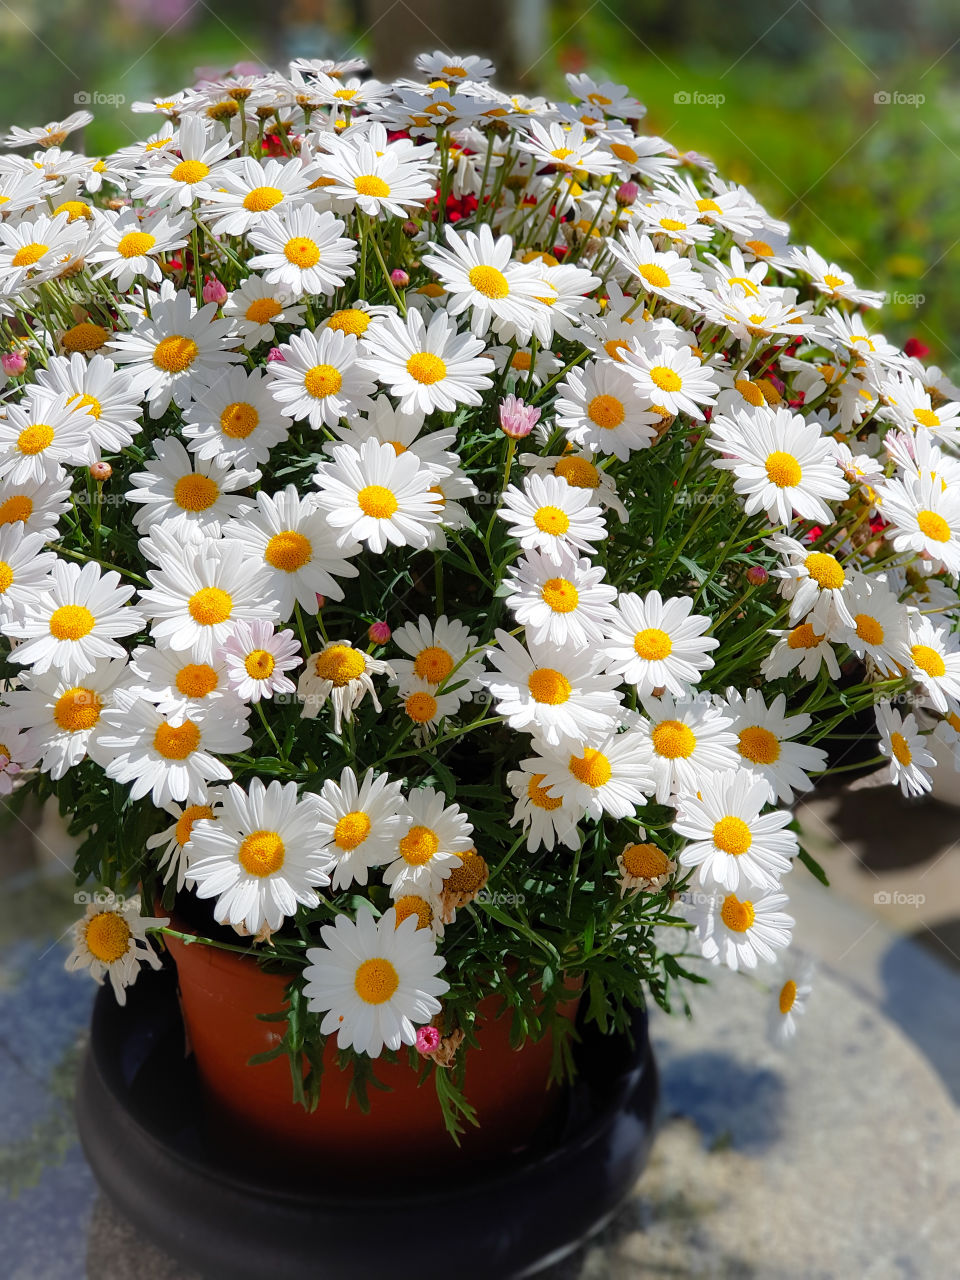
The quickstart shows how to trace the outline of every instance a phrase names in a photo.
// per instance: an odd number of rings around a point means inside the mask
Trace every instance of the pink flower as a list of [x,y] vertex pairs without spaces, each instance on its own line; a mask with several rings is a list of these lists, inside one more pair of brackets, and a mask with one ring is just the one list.
[[384,645],[389,642],[392,634],[392,630],[386,621],[377,621],[370,625],[368,631],[368,635],[371,642],[378,645]]
[[278,347],[271,347],[267,354],[267,362],[285,362],[285,357],[280,348]]
[[436,1052],[440,1043],[440,1034],[438,1029],[431,1025],[418,1028],[416,1042],[417,1051],[422,1055],[427,1055]]
[[525,405],[523,400],[510,394],[501,402],[499,413],[501,430],[509,437],[515,439],[520,439],[528,436],[539,419],[541,414],[540,410],[532,406]]
[[0,365],[7,376],[15,377],[23,374],[27,366],[26,354],[22,351],[15,351],[3,354],[0,358]]
[[631,181],[627,181],[620,186],[617,191],[615,197],[617,204],[623,206],[631,206],[636,200],[639,193],[639,188],[637,183]]
[[214,277],[207,277],[203,286],[202,292],[203,300],[207,303],[214,302],[221,306],[227,300],[228,292],[225,286],[219,280]]
[[746,577],[749,583],[753,586],[763,586],[769,579],[769,573],[765,567],[758,565],[752,565],[746,571]]
[[390,279],[393,284],[398,287],[405,287],[410,283],[410,278],[407,272],[399,267],[390,272]]

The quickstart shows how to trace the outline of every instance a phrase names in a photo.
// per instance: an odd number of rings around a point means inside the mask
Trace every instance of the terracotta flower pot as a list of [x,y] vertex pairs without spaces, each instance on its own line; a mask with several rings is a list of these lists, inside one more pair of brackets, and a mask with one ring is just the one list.
[[[402,1155],[405,1164],[491,1157],[522,1149],[550,1114],[561,1091],[547,1088],[553,1045],[549,1035],[516,1051],[510,1047],[511,1013],[501,1014],[502,1000],[494,995],[479,1003],[478,1048],[469,1050],[464,1092],[477,1113],[479,1128],[469,1127],[459,1149],[447,1135],[432,1079],[418,1087],[418,1072],[405,1062],[376,1061],[375,1073],[390,1090],[369,1089],[370,1110],[365,1113],[348,1096],[351,1073],[337,1068],[335,1036],[327,1042],[319,1107],[311,1114],[292,1099],[289,1059],[285,1054],[265,1063],[250,1065],[249,1058],[278,1046],[287,1024],[262,1021],[257,1015],[280,1010],[284,1004],[285,976],[265,973],[252,958],[197,943],[187,945],[169,936],[166,941],[177,967],[183,1019],[204,1093],[208,1120],[218,1142],[230,1144],[249,1158],[255,1149],[265,1155],[282,1150],[291,1158],[331,1158],[352,1166]],[[578,994],[563,1006],[563,1013],[573,1020],[579,1000]]]

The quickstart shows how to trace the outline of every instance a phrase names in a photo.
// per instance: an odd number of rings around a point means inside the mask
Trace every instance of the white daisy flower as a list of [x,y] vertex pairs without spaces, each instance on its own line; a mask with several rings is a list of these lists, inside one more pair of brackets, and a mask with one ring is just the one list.
[[786,630],[771,630],[769,634],[777,638],[777,643],[761,664],[761,673],[765,679],[780,679],[796,669],[802,678],[809,681],[815,679],[819,673],[821,665],[825,665],[831,678],[837,681],[840,677],[840,668],[830,641],[824,633],[818,633],[810,623],[804,622]]
[[144,614],[127,603],[136,588],[122,583],[117,572],[102,573],[99,565],[91,562],[82,566],[56,558],[52,564],[49,585],[43,585],[24,601],[18,616],[3,623],[3,633],[19,641],[10,654],[10,661],[30,666],[38,676],[54,667],[67,679],[78,679],[93,671],[99,659],[127,656],[118,639],[138,632],[144,625]]
[[39,593],[52,586],[51,570],[57,559],[54,553],[42,551],[46,540],[42,534],[34,533],[25,534],[18,525],[0,526],[0,624],[17,617],[25,605],[35,601]]
[[210,194],[199,215],[216,235],[246,236],[253,228],[260,226],[269,212],[282,213],[307,201],[315,171],[304,166],[297,159],[283,160],[269,158],[259,161],[248,154],[228,161],[217,172],[218,185]]
[[883,517],[887,524],[885,534],[898,552],[913,551],[925,557],[931,569],[942,565],[954,577],[960,575],[960,493],[956,486],[946,487],[939,478],[906,474],[899,478],[890,479],[876,487]]
[[236,713],[225,699],[204,708],[191,703],[188,716],[183,709],[163,715],[156,706],[124,687],[116,687],[109,705],[104,707],[87,746],[88,754],[117,782],[130,786],[130,797],[136,801],[149,793],[154,805],[161,808],[170,800],[203,802],[208,783],[229,780],[232,771],[217,757],[245,751],[252,743],[244,731],[247,726],[247,709],[239,705]]
[[262,489],[256,494],[256,506],[248,504],[241,515],[227,524],[223,531],[225,538],[239,543],[250,560],[256,564],[277,604],[276,620],[287,621],[297,603],[310,614],[317,613],[317,594],[339,601],[343,599],[343,589],[336,578],[356,578],[358,570],[347,558],[360,552],[360,543],[352,541],[337,545],[335,534],[315,495],[300,496],[294,484],[270,496]]
[[790,602],[789,622],[794,623],[807,619],[818,632],[833,632],[839,627],[854,627],[854,622],[847,600],[851,587],[850,579],[840,560],[831,553],[813,549],[784,534],[768,539],[768,544],[786,563],[772,570],[772,576],[781,580],[780,595]]
[[392,908],[376,924],[371,911],[360,908],[355,923],[340,913],[334,925],[321,928],[324,947],[308,949],[304,991],[310,1011],[325,1014],[320,1029],[324,1036],[336,1031],[338,1049],[351,1048],[377,1058],[385,1047],[391,1050],[416,1043],[416,1026],[428,1023],[442,1009],[438,997],[445,994],[450,985],[437,976],[445,961],[436,954],[434,937],[430,929],[419,929],[416,916],[409,916],[398,925]]
[[64,121],[54,121],[42,126],[36,126],[25,128],[15,125],[0,140],[5,147],[16,148],[24,146],[60,147],[70,133],[91,123],[95,117],[89,111],[81,110],[70,114]]
[[433,145],[417,147],[389,142],[385,126],[373,121],[368,131],[358,135],[334,136],[323,139],[329,151],[314,155],[313,166],[322,175],[324,195],[333,200],[339,211],[350,211],[357,208],[370,217],[382,218],[389,214],[402,219],[408,216],[407,207],[418,206],[435,194],[436,180],[427,164],[434,152]]
[[376,387],[366,375],[357,339],[354,335],[330,329],[321,329],[313,332],[305,331],[293,335],[281,349],[285,358],[268,366],[268,389],[284,415],[296,419],[307,419],[313,428],[332,427],[342,418],[369,410],[372,406],[370,395]]
[[813,990],[812,982],[814,967],[810,961],[795,955],[792,950],[787,950],[781,961],[778,982],[771,992],[768,1022],[768,1029],[771,1040],[776,1044],[783,1045],[796,1034],[797,1026],[796,1019],[806,1012],[806,1003]]
[[692,614],[693,600],[685,596],[664,600],[658,591],[654,590],[642,598],[634,593],[620,593],[611,618],[604,625],[604,637],[600,647],[609,669],[644,695],[662,688],[678,696],[684,695],[714,663],[709,653],[719,645],[718,639],[702,634],[713,625],[709,616]]
[[34,220],[0,221],[0,288],[11,294],[27,285],[39,284],[61,274],[72,266],[87,243],[90,234],[85,219],[78,219],[71,224],[67,210],[53,216],[39,214]]
[[493,384],[487,374],[495,368],[493,361],[480,354],[484,347],[483,341],[467,333],[458,333],[456,324],[444,311],[437,311],[427,325],[418,310],[409,310],[405,321],[395,314],[388,315],[364,336],[368,354],[361,362],[400,402],[400,408],[407,413],[419,409],[425,413],[434,411],[453,412],[458,404],[480,405],[482,392]]
[[192,829],[188,852],[188,875],[200,899],[215,898],[214,919],[250,935],[274,932],[302,906],[315,909],[320,901],[315,889],[329,885],[330,858],[315,824],[313,805],[298,796],[296,782],[271,781],[267,787],[260,778],[253,777],[246,790],[233,783],[222,793],[222,805],[216,820],[200,819]]
[[320,463],[313,481],[319,486],[318,503],[333,528],[339,531],[338,545],[358,540],[380,555],[389,545],[422,548],[430,541],[430,527],[442,519],[442,501],[435,491],[436,477],[432,471],[422,466],[415,454],[407,452],[398,456],[392,446],[370,439],[358,451],[344,444],[332,448],[333,460]]
[[520,769],[509,772],[506,776],[506,781],[517,802],[509,826],[521,825],[526,834],[528,851],[534,852],[541,847],[549,851],[553,850],[558,842],[573,850],[580,847],[580,835],[576,820],[559,797],[549,794],[544,784],[546,774],[531,771],[536,765],[536,760],[523,760]]
[[829,263],[815,250],[808,246],[805,250],[795,249],[793,255],[793,265],[809,278],[812,285],[819,292],[833,299],[841,299],[856,306],[881,307],[886,299],[885,293],[858,288],[852,276],[834,263]]
[[618,162],[579,122],[568,125],[556,122],[542,123],[532,117],[525,122],[528,136],[519,138],[517,145],[520,150],[533,156],[538,165],[548,165],[558,170],[579,171],[601,176],[615,172]]
[[5,417],[0,418],[0,479],[15,486],[25,483],[40,483],[54,474],[59,466],[88,466],[98,458],[92,433],[90,416],[78,406],[68,404],[66,395],[34,390],[34,394],[19,404],[7,404]]
[[845,599],[846,606],[853,623],[843,634],[842,639],[858,657],[870,659],[878,671],[891,676],[897,674],[897,669],[910,663],[910,647],[907,610],[887,584],[875,576],[869,578],[865,575],[851,573]]
[[565,742],[591,741],[615,732],[622,695],[614,691],[620,683],[619,676],[602,673],[600,657],[593,651],[581,652],[528,642],[527,648],[503,629],[496,629],[497,647],[487,648],[485,655],[498,674],[481,674],[480,682],[489,692],[495,703],[495,709],[513,729],[531,733],[549,746],[556,747]]
[[921,684],[935,709],[944,713],[960,704],[960,637],[948,630],[946,626],[938,626],[928,617],[910,618],[910,665],[912,677]]
[[579,818],[582,814],[599,821],[605,812],[615,818],[632,817],[653,790],[649,745],[637,730],[629,729],[622,733],[595,737],[589,741],[552,747],[533,741],[538,754],[523,762],[523,767],[544,776],[542,786],[548,795],[560,799],[564,807]]
[[159,285],[163,277],[159,256],[186,245],[190,227],[189,218],[185,216],[169,218],[163,213],[141,216],[137,211],[127,208],[114,217],[107,215],[99,233],[96,248],[85,255],[88,262],[100,267],[92,273],[95,280],[106,276],[115,281],[117,291],[127,292],[138,277]]
[[768,784],[745,770],[739,769],[701,778],[697,795],[688,794],[679,798],[673,829],[688,841],[679,854],[679,864],[685,868],[699,867],[699,883],[708,887],[714,883],[736,892],[742,885],[771,890],[779,888],[781,876],[790,870],[798,849],[797,837],[786,829],[793,816],[788,811],[762,812],[768,800]]
[[524,453],[519,455],[519,462],[537,475],[554,475],[567,481],[572,487],[589,490],[602,509],[615,511],[622,523],[627,523],[628,511],[618,497],[615,478],[602,470],[586,453],[575,450],[569,444],[561,455],[543,455]]
[[936,766],[936,760],[925,745],[926,735],[920,734],[914,714],[909,712],[904,718],[887,700],[880,700],[874,707],[879,736],[879,751],[890,760],[889,778],[892,785],[898,785],[905,796],[920,796],[932,789],[932,782],[928,770]]
[[354,274],[353,265],[356,260],[355,241],[343,236],[344,223],[327,210],[319,214],[310,204],[287,209],[283,214],[265,213],[260,224],[247,233],[249,244],[264,252],[249,259],[248,267],[261,272],[268,284],[283,286],[296,298],[306,295],[330,295]]
[[320,652],[308,656],[305,670],[298,681],[297,693],[303,704],[301,717],[311,719],[316,717],[328,698],[332,702],[334,717],[334,732],[340,734],[342,722],[352,720],[354,711],[368,693],[378,713],[381,708],[372,679],[373,675],[392,674],[390,665],[382,660],[375,659],[345,640],[328,642]]
[[944,403],[938,394],[937,409],[933,409],[933,398],[921,379],[902,375],[896,375],[881,382],[887,407],[883,416],[888,416],[912,433],[916,433],[922,439],[939,439],[955,445],[960,434],[960,402],[951,400]]
[[637,735],[643,744],[655,784],[655,795],[659,804],[671,803],[671,797],[697,793],[704,779],[716,773],[737,768],[736,739],[731,727],[733,721],[710,702],[695,696],[674,699],[669,693],[657,698],[645,694],[641,699],[645,716],[638,721]]
[[394,846],[391,861],[384,874],[384,883],[390,886],[390,894],[393,900],[411,892],[429,898],[439,893],[445,878],[461,861],[460,855],[473,847],[473,826],[457,804],[446,805],[446,795],[430,787],[413,789],[408,795],[405,810],[412,823]]
[[785,409],[772,410],[764,406],[749,413],[735,413],[733,417],[716,416],[711,419],[709,446],[725,454],[712,465],[735,472],[735,491],[745,498],[745,510],[750,516],[763,509],[773,522],[789,525],[795,515],[801,519],[832,523],[833,517],[824,499],[841,502],[848,494],[848,485],[836,463],[832,439],[822,437],[820,424]]
[[[459,455],[450,451],[456,440],[456,430],[431,430],[424,432],[425,415],[419,409],[407,414],[391,404],[389,396],[382,394],[375,398],[366,418],[359,417],[346,424],[335,424],[333,429],[340,443],[348,444],[359,452],[366,440],[373,439],[380,443],[390,444],[398,456],[409,451],[417,457],[424,468],[432,471],[438,478],[452,474],[459,465]],[[336,441],[324,446],[329,452],[336,446]]]
[[407,689],[412,681],[421,681],[434,692],[447,682],[458,687],[452,692],[456,704],[468,700],[479,687],[483,664],[482,653],[467,657],[477,646],[477,639],[461,621],[442,616],[433,623],[422,613],[416,623],[407,623],[393,631],[391,639],[409,658],[390,660],[400,687]]
[[715,370],[706,365],[685,345],[648,344],[636,339],[620,354],[620,363],[632,378],[636,390],[658,410],[673,414],[682,413],[701,421],[704,415],[700,406],[713,406],[720,389]]
[[140,911],[140,898],[118,899],[112,893],[105,895],[96,894],[96,900],[88,905],[84,917],[73,926],[73,948],[65,963],[67,971],[87,970],[100,985],[108,974],[118,1004],[126,1004],[126,988],[136,981],[141,964],[147,962],[154,970],[161,967],[161,958],[147,940],[147,931],[168,926],[169,919],[141,916]]
[[537,644],[547,643],[559,648],[595,646],[606,636],[613,613],[613,603],[617,595],[616,588],[605,583],[605,569],[562,549],[556,561],[543,552],[529,550],[513,565],[508,566],[505,580],[510,589],[505,602],[525,630],[529,640]]
[[229,686],[243,702],[258,702],[262,699],[294,692],[297,685],[282,673],[301,665],[302,659],[299,641],[291,630],[275,632],[271,622],[259,619],[249,623],[237,622],[232,633],[221,648],[220,655],[225,664]]
[[810,772],[820,773],[827,768],[827,756],[825,750],[792,740],[809,729],[813,717],[804,713],[786,715],[786,695],[779,693],[767,707],[761,690],[747,689],[744,696],[733,688],[727,688],[724,710],[732,715],[732,729],[736,736],[741,770],[767,782],[771,804],[778,799],[786,804],[792,804],[796,793],[811,790],[813,784],[808,776]]
[[266,373],[261,369],[232,368],[215,379],[211,387],[200,390],[186,410],[182,434],[189,449],[201,459],[217,458],[233,467],[248,469],[267,463],[271,449],[285,441],[290,433],[290,423],[270,393]]
[[98,354],[87,357],[75,351],[69,357],[55,356],[48,359],[47,368],[37,370],[37,387],[45,389],[52,396],[65,396],[68,407],[81,410],[89,417],[81,422],[82,428],[92,437],[96,452],[118,453],[131,444],[134,436],[140,432],[141,404],[131,385],[131,379],[125,371],[119,371],[112,360]]
[[250,488],[260,477],[260,470],[248,471],[232,468],[228,461],[216,456],[205,458],[191,456],[175,436],[157,437],[153,446],[155,456],[145,462],[143,471],[132,472],[128,479],[133,486],[124,495],[129,502],[141,505],[134,516],[134,524],[140,532],[149,532],[161,525],[171,536],[192,539],[198,534],[218,536],[223,522],[240,513],[250,503],[235,492]]
[[244,348],[250,350],[264,342],[274,343],[277,325],[286,325],[298,329],[305,320],[305,305],[293,303],[291,291],[274,286],[258,275],[250,275],[244,279],[223,304],[222,311],[224,318],[229,319],[236,334],[242,339]]
[[227,697],[234,700],[228,686],[225,664],[217,654],[209,661],[198,661],[198,655],[188,650],[177,652],[165,647],[142,645],[132,652],[127,685],[131,691],[156,704],[162,713],[166,714],[181,710],[188,714],[192,704],[201,704],[208,707],[218,700]]
[[614,256],[632,275],[640,280],[645,291],[683,306],[698,304],[706,294],[702,278],[687,258],[681,256],[674,251],[660,252],[655,249],[649,235],[638,235],[634,227],[629,225],[621,231],[619,239],[607,239],[607,246]]
[[456,693],[440,693],[437,686],[415,676],[398,682],[403,712],[414,723],[414,738],[424,744],[436,731],[443,720],[456,714],[461,704]]
[[400,840],[411,824],[412,819],[405,806],[400,783],[390,780],[388,776],[368,770],[359,783],[352,767],[342,770],[339,783],[331,778],[325,780],[319,793],[305,796],[305,801],[312,806],[316,830],[333,862],[330,869],[333,891],[350,888],[350,884],[367,885],[369,870],[393,859]]
[[490,79],[495,73],[494,64],[487,59],[476,55],[463,56],[436,51],[432,54],[418,54],[415,60],[415,67],[429,79],[441,79],[449,84],[460,82],[481,82]]
[[628,844],[617,858],[617,867],[620,874],[620,897],[624,897],[628,891],[657,893],[662,890],[676,870],[677,863],[666,856],[658,846],[646,840],[646,831],[641,827],[638,833],[642,842]]
[[557,389],[555,407],[557,426],[565,431],[569,440],[587,450],[613,455],[626,462],[633,451],[648,448],[655,439],[661,416],[638,398],[633,378],[626,370],[612,360],[589,361],[582,369],[572,369]]
[[177,209],[186,209],[198,201],[209,201],[220,183],[222,167],[219,163],[236,149],[237,143],[230,134],[214,139],[201,118],[195,115],[184,115],[180,119],[176,140],[177,154],[158,148],[151,166],[138,168],[139,181],[133,190],[133,196],[151,207],[170,205]]
[[148,838],[145,845],[148,850],[161,849],[156,866],[163,872],[163,880],[165,884],[175,879],[177,893],[182,891],[186,883],[188,863],[187,847],[191,838],[194,824],[201,819],[215,820],[220,806],[222,790],[218,788],[210,791],[206,802],[181,805],[169,801],[163,809],[175,819],[172,825]]
[[740,898],[734,892],[710,894],[700,891],[693,894],[695,901],[693,914],[696,922],[696,936],[705,959],[715,965],[724,964],[732,970],[756,968],[760,961],[775,962],[777,950],[789,947],[794,919],[780,909],[788,902],[786,894],[776,893]]
[[534,474],[526,477],[521,489],[511,484],[504,491],[502,504],[496,514],[509,523],[508,533],[518,540],[524,550],[539,550],[559,565],[564,552],[583,551],[589,553],[595,551],[592,544],[602,542],[607,535],[602,513],[592,500],[592,491],[571,486],[564,478],[550,475],[540,476]]

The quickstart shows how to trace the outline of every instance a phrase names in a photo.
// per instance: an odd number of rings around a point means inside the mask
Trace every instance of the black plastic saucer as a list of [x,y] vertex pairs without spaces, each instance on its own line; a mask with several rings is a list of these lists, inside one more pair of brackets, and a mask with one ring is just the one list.
[[106,987],[98,995],[77,1094],[77,1123],[86,1157],[105,1192],[140,1230],[177,1259],[214,1280],[262,1280],[265,1275],[288,1272],[317,1280],[417,1280],[452,1263],[458,1280],[515,1280],[540,1274],[566,1257],[610,1219],[641,1172],[649,1152],[658,1097],[657,1075],[643,1013],[635,1015],[633,1041],[584,1027],[576,1052],[580,1072],[549,1127],[525,1154],[467,1176],[440,1173],[433,1183],[400,1168],[371,1170],[372,1179],[338,1176],[336,1168],[318,1169],[314,1178],[285,1176],[282,1161],[239,1167],[205,1142],[201,1099],[192,1060],[186,1056],[174,974],[142,971],[122,1009]]

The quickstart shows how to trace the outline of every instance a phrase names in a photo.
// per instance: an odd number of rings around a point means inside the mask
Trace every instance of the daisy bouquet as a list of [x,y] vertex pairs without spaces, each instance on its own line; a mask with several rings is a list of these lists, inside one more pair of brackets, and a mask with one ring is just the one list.
[[[562,1011],[577,990],[586,1018],[618,1030],[647,998],[674,1009],[716,963],[761,975],[779,1025],[791,1030],[810,986],[793,959],[786,887],[798,860],[823,875],[799,844],[789,805],[845,757],[844,728],[869,717],[867,754],[909,795],[929,789],[931,768],[960,762],[960,653],[956,633],[960,535],[959,393],[944,373],[887,341],[866,318],[883,299],[819,256],[706,160],[641,131],[644,108],[623,87],[571,75],[568,104],[503,94],[483,59],[433,54],[393,85],[360,76],[361,64],[295,61],[286,73],[222,78],[133,109],[160,118],[149,138],[95,158],[67,145],[89,115],[7,135],[0,163],[0,317],[4,387],[0,423],[0,786],[16,796],[55,797],[77,836],[76,877],[102,887],[77,925],[70,962],[124,993],[169,933],[243,951],[288,975],[284,1041],[298,1098],[315,1103],[325,1043],[335,1035],[340,1065],[368,1079],[378,1055],[405,1055],[434,1081],[452,1129],[470,1110],[459,1089],[479,1002],[494,993],[511,1013],[516,1043],[553,1033],[557,1073],[569,1070],[572,1027]],[[187,896],[206,907],[208,927],[185,932],[177,906]]]

